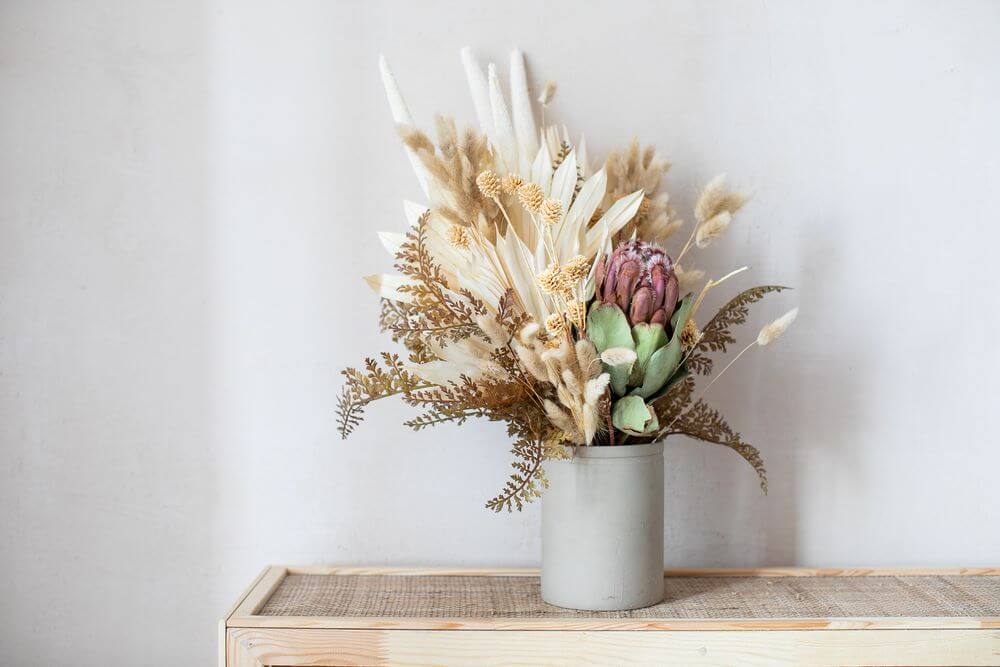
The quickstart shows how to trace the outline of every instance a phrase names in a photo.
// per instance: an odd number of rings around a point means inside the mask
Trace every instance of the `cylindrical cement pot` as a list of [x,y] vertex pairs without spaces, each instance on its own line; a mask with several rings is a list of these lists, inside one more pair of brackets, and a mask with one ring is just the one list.
[[649,606],[662,602],[664,595],[663,526],[664,485],[663,468],[663,447],[661,443],[636,445],[576,447],[572,459],[548,461],[545,465],[549,486],[542,495],[542,557],[541,594],[545,602],[561,607],[586,610],[625,610]]

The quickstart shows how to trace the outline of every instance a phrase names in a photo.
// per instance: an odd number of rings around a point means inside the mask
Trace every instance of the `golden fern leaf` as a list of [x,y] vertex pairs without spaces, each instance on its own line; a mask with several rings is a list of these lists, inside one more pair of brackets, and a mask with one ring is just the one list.
[[729,331],[731,327],[745,323],[749,313],[749,305],[760,300],[769,293],[791,289],[783,286],[766,285],[751,288],[739,294],[722,307],[703,329],[702,336],[695,349],[702,351],[727,351],[727,346],[736,343],[735,339]]
[[677,418],[665,436],[677,434],[684,435],[706,442],[725,446],[734,450],[752,466],[758,475],[762,491],[766,494],[768,489],[765,467],[760,453],[756,448],[742,440],[739,433],[732,430],[718,411],[710,407],[703,401],[699,400],[692,407]]
[[338,429],[342,437],[346,439],[362,419],[365,406],[373,401],[396,395],[407,396],[419,390],[428,388],[433,386],[404,369],[397,354],[381,353],[383,368],[375,359],[366,358],[363,370],[348,368],[342,371],[346,381],[336,409],[338,420]]

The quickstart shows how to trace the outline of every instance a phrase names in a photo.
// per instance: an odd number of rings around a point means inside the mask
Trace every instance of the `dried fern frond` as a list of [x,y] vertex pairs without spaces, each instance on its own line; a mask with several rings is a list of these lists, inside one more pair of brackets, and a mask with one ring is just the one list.
[[406,395],[432,386],[406,370],[398,356],[390,353],[381,353],[383,367],[373,358],[366,359],[363,369],[348,368],[341,372],[346,379],[345,386],[339,399],[336,411],[338,418],[338,429],[344,440],[360,422],[366,405],[373,401],[397,395]]
[[433,258],[426,244],[427,224],[430,212],[425,212],[419,219],[415,228],[408,233],[396,256],[397,260],[395,267],[402,275],[412,279],[412,283],[399,287],[398,291],[411,297],[413,302],[422,312],[424,317],[435,326],[444,327],[465,326],[467,336],[476,331],[475,317],[485,311],[483,304],[466,291],[457,291],[463,298],[455,298],[455,292],[449,289],[447,278]]
[[706,442],[728,447],[736,452],[749,463],[757,473],[762,491],[766,494],[768,489],[766,470],[760,453],[756,448],[742,440],[740,434],[732,429],[717,410],[713,409],[700,399],[689,409],[678,417],[665,435],[685,435]]
[[733,327],[744,324],[749,314],[749,305],[761,300],[770,293],[791,289],[787,287],[772,285],[752,287],[739,294],[722,307],[718,312],[703,328],[701,339],[695,349],[703,351],[717,351],[726,352],[728,346],[737,342],[729,330]]
[[512,464],[513,472],[510,479],[498,495],[487,501],[486,507],[496,512],[521,510],[525,504],[539,497],[548,484],[542,465],[544,460],[567,458],[568,455],[563,445],[565,438],[564,434],[552,429],[547,429],[541,436],[528,436],[522,435],[515,441],[511,451],[515,458]]

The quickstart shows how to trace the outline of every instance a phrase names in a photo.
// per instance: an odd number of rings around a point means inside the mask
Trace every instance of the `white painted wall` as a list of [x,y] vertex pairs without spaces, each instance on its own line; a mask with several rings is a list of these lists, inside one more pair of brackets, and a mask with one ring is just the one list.
[[748,261],[754,273],[730,289],[764,281],[796,285],[799,291],[768,303],[754,323],[801,302],[801,320],[775,350],[757,351],[715,393],[716,402],[767,458],[772,493],[762,498],[750,469],[728,450],[680,441],[668,447],[668,560],[671,565],[996,565],[1000,560],[995,418],[1000,374],[994,262],[1000,235],[992,191],[1000,181],[1000,3],[632,2],[394,2],[288,3],[24,2],[0,4],[0,629],[4,664],[210,664],[217,618],[262,565],[273,562],[534,565],[539,558],[537,506],[519,515],[492,516],[480,507],[507,475],[507,445],[499,427],[479,425],[413,434],[401,427],[402,406],[377,406],[352,441],[337,439],[332,412],[340,368],[386,346],[376,327],[377,304],[358,277],[389,266],[373,232],[403,227],[400,199],[418,195],[382,97],[375,64],[379,50],[388,55],[416,117],[428,124],[436,110],[473,118],[457,53],[467,43],[500,62],[515,44],[526,51],[535,84],[552,77],[561,87],[552,111],[602,152],[636,135],[655,144],[676,164],[668,182],[678,204],[689,209],[696,187],[721,170],[760,193],[707,268],[721,271]]

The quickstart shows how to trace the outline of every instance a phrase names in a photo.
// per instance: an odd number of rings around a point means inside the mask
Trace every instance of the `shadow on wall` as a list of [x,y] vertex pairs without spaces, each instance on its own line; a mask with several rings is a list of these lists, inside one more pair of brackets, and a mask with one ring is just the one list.
[[[824,319],[822,307],[835,283],[829,280],[841,260],[830,220],[819,219],[803,227],[809,232],[789,255],[798,258],[797,271],[792,267],[779,273],[792,278],[794,291],[769,296],[751,307],[751,316],[735,335],[740,342],[726,355],[715,355],[717,371],[754,337],[761,326],[796,304],[802,305],[800,318],[774,349],[750,350],[704,398],[720,411],[732,427],[761,451],[768,473],[769,493],[764,497],[757,484],[757,477],[745,461],[730,449],[677,437],[667,446],[666,557],[669,566],[703,567],[720,566],[776,566],[800,563],[800,504],[809,494],[809,476],[823,473],[803,466],[821,466],[835,475],[849,469],[851,476],[863,475],[862,462],[851,448],[852,434],[866,429],[867,349],[850,322],[832,323]],[[756,274],[719,290],[721,304],[753,284],[771,284],[773,275]],[[729,246],[717,248],[719,256],[713,265],[736,266],[749,260],[738,255],[738,238],[729,238]],[[852,415],[851,425],[831,424],[830,415]]]

